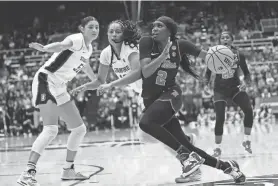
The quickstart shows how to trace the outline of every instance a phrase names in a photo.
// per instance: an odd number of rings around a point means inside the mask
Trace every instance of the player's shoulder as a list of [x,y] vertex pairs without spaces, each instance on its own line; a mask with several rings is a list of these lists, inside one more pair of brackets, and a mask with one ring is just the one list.
[[177,39],[176,42],[180,48],[188,48],[194,46],[195,46],[190,40],[184,39]]
[[244,53],[243,52],[239,50],[240,49],[234,46],[231,46],[232,51],[235,53],[239,54],[240,56],[244,56]]
[[78,39],[83,40],[83,36],[82,33],[73,33],[75,34],[71,34],[68,36],[66,37],[73,39]]
[[101,55],[111,55],[111,47],[109,44],[108,46],[104,48],[101,52]]
[[123,42],[124,47],[123,45],[123,50],[120,52],[128,53],[126,54],[134,52],[138,52],[138,48],[139,49],[137,45],[131,45],[124,43]]

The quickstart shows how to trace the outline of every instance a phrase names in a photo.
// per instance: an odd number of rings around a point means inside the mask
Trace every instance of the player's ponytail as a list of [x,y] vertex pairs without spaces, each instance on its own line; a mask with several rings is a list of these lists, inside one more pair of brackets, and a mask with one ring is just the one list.
[[188,57],[186,57],[188,56],[184,54],[182,57],[182,59],[180,63],[180,65],[184,71],[188,73],[192,76],[197,79],[199,79],[199,75],[192,69],[192,64],[191,66],[190,61]]

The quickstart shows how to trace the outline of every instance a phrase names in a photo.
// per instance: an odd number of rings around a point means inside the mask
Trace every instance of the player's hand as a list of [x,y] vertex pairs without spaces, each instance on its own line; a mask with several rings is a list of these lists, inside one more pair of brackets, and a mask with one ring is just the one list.
[[77,94],[86,90],[86,86],[85,85],[81,85],[83,86],[80,86],[70,91],[70,94],[74,95],[78,95]]
[[29,44],[29,47],[42,52],[45,52],[44,46],[41,44],[39,43],[33,42]]
[[246,85],[245,81],[242,81],[240,85],[238,87],[240,91],[245,91],[247,86]]
[[111,84],[103,84],[102,86],[101,84],[97,90],[97,96],[98,96],[102,95],[105,91],[110,90],[112,88]]
[[169,37],[168,40],[168,41],[162,53],[163,56],[168,57],[170,48],[172,45],[172,40],[171,42]]
[[247,76],[244,78],[245,84],[249,86],[251,83],[251,78],[249,74],[248,76]]
[[209,85],[205,85],[204,87],[204,91],[207,92],[211,92],[211,87],[210,89]]

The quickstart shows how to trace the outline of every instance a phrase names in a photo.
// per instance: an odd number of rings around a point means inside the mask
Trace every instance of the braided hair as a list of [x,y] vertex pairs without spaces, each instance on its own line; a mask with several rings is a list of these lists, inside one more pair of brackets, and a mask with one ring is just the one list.
[[138,29],[136,25],[130,21],[128,20],[115,20],[111,22],[108,27],[113,23],[117,23],[121,25],[123,32],[123,42],[127,45],[128,45],[132,48],[137,47],[139,39],[141,38],[141,34],[140,34]]
[[[135,24],[128,20],[122,21],[124,20],[114,20],[108,25],[108,29],[109,28],[111,24],[116,23],[120,24],[122,28],[123,34],[123,40],[119,42],[124,42],[125,45],[129,45],[132,48],[136,47],[137,49],[138,47],[138,42],[141,37],[141,34],[140,34],[138,29]],[[111,44],[112,53],[111,54],[111,58],[110,67],[112,67],[114,55],[115,53],[114,49]]]

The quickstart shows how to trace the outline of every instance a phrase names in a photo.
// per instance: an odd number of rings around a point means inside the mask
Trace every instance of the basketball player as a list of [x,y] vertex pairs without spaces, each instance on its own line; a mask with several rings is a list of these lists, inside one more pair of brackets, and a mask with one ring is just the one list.
[[[83,85],[74,89],[75,90],[70,91],[75,94],[81,91],[89,90],[93,90],[97,89],[100,85],[105,83],[110,67],[113,69],[118,78],[122,78],[129,73],[137,69],[140,69],[139,56],[138,41],[141,37],[136,26],[130,21],[115,20],[110,23],[108,27],[108,32],[107,32],[109,44],[100,54],[100,62],[97,79],[92,82]],[[133,83],[128,86],[136,92],[140,93],[142,88],[142,84],[141,80],[137,80],[139,81]]]
[[238,164],[234,161],[229,161],[225,162],[212,157],[202,150],[194,146],[189,142],[188,137],[184,134],[179,122],[175,115],[182,105],[181,88],[176,84],[175,79],[180,65],[187,72],[197,79],[198,75],[191,69],[187,54],[195,56],[204,59],[206,55],[205,51],[201,50],[191,43],[184,40],[179,40],[175,37],[177,32],[177,25],[170,17],[162,16],[157,19],[153,24],[152,33],[152,37],[143,37],[140,41],[139,45],[141,69],[137,70],[123,78],[110,83],[110,84],[100,86],[99,91],[100,93],[115,86],[122,86],[133,82],[141,78],[143,79],[142,95],[145,107],[144,113],[140,120],[139,125],[142,130],[168,146],[178,153],[177,157],[180,161],[183,167],[183,174],[175,180],[177,183],[187,182],[193,179],[190,175],[194,175],[203,163],[206,165],[219,169],[232,176],[237,183],[245,181],[245,176],[239,169]]
[[80,173],[77,173],[74,169],[74,162],[78,148],[86,133],[86,129],[78,110],[74,102],[67,91],[66,83],[72,80],[81,70],[85,72],[92,81],[96,78],[89,64],[89,59],[92,53],[92,41],[98,37],[99,31],[99,22],[92,16],[84,18],[81,22],[80,29],[81,33],[73,34],[67,37],[61,42],[52,43],[44,46],[38,43],[30,43],[29,47],[42,52],[55,52],[46,63],[39,69],[34,78],[32,84],[33,104],[40,109],[40,113],[43,119],[43,130],[33,144],[26,170],[22,173],[17,182],[22,185],[27,186],[38,186],[35,176],[36,174],[36,165],[46,146],[55,138],[58,133],[58,117],[61,116],[68,126],[68,128],[71,132],[68,138],[67,145],[67,154],[62,176],[62,180],[83,180],[88,178]]
[[[96,80],[78,87],[71,91],[72,94],[75,94],[79,92],[89,90],[93,90],[97,89],[100,85],[105,83],[110,66],[118,77],[118,78],[122,78],[133,71],[140,69],[139,54],[138,41],[141,37],[137,28],[131,21],[115,20],[110,23],[108,27],[108,32],[107,32],[109,44],[101,53],[100,58],[100,65],[98,71],[98,75]],[[129,87],[137,93],[140,94],[142,90],[142,80],[140,79],[135,82],[128,85]],[[192,134],[188,136],[191,142],[193,144],[195,136]],[[142,134],[142,138],[145,140],[150,140],[146,135]],[[141,104],[142,100],[138,99],[137,103]]]
[[[221,33],[220,40],[220,44],[224,45],[230,48],[234,53],[236,62],[231,71],[225,74],[219,74],[215,75],[214,86],[214,103],[216,115],[215,130],[215,140],[216,146],[214,150],[213,156],[218,157],[221,155],[221,146],[223,131],[223,127],[225,120],[225,109],[228,99],[232,100],[235,103],[241,108],[244,113],[244,137],[242,145],[248,153],[252,153],[251,146],[251,141],[250,136],[253,124],[253,112],[251,104],[249,97],[245,91],[245,86],[251,83],[250,75],[245,59],[244,55],[238,51],[235,47],[232,46],[233,42],[233,37],[231,33],[226,31]],[[239,71],[240,67],[242,69],[244,76],[244,81],[240,82],[239,75]],[[211,72],[207,67],[206,76],[208,83],[211,77]]]

